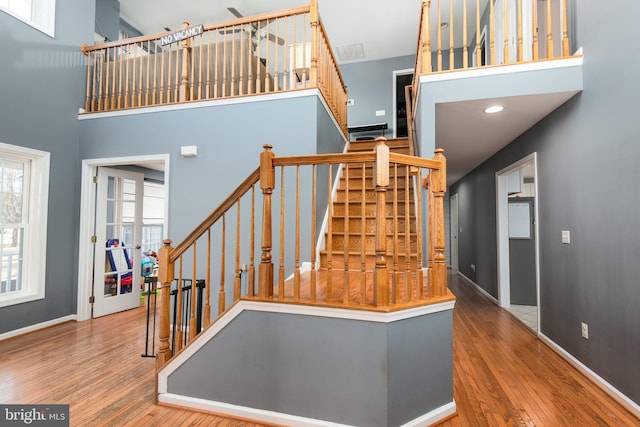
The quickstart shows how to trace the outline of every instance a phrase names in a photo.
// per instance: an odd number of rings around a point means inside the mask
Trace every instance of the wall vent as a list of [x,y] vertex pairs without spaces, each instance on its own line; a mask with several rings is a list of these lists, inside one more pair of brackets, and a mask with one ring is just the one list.
[[336,46],[336,51],[338,56],[341,61],[350,61],[365,58],[364,47],[362,43],[354,43],[356,44],[351,44]]

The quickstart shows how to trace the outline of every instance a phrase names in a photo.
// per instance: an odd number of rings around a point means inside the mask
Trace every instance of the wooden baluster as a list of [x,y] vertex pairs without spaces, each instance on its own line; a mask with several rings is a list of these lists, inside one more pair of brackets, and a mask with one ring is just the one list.
[[446,189],[446,160],[443,154],[444,149],[436,149],[434,160],[441,162],[441,168],[432,172],[434,176],[432,182],[433,188],[434,210],[435,217],[434,221],[435,235],[433,271],[433,279],[432,283],[434,296],[444,296],[447,292],[447,285],[445,251],[444,212],[444,197]]
[[392,221],[393,225],[393,255],[392,286],[393,290],[392,294],[393,298],[392,303],[399,303],[401,300],[399,281],[398,251],[399,253],[398,218],[399,214],[398,209],[398,167],[397,163],[394,163],[393,170],[394,170],[393,183],[393,217]]
[[174,263],[169,261],[173,250],[171,245],[172,241],[167,239],[163,241],[163,245],[159,250],[159,259],[158,278],[161,288],[161,310],[159,324],[159,350],[156,359],[156,370],[159,370],[172,356],[171,348],[169,344],[170,332],[170,311],[171,307],[170,300],[171,284],[174,279]]
[[481,19],[480,12],[480,0],[476,0],[476,67],[482,67],[482,59],[481,38],[481,24],[480,17]]
[[[138,49],[142,51],[142,43],[139,47],[136,43],[136,56],[139,60],[138,84],[137,97],[137,105],[140,106],[142,105],[143,96],[144,88],[143,89],[144,83],[143,77],[144,75],[144,57],[137,55]],[[149,55],[147,55],[147,63],[149,60]]]
[[[282,78],[283,76],[283,83],[282,87],[284,91],[290,89],[289,72],[290,74],[289,65],[289,61],[290,59],[289,54],[289,50],[288,45],[289,47],[288,30],[288,25],[287,21],[285,21],[283,38],[284,40],[283,64],[284,68]],[[295,24],[295,16],[293,19]],[[295,51],[295,47],[293,50]]]
[[85,103],[85,111],[90,113],[90,103],[91,95],[90,91],[91,85],[91,63],[92,53],[87,51],[88,47],[87,43],[83,43],[81,48],[82,52],[87,58],[86,67],[87,65],[86,82],[86,89],[85,96],[86,94]]
[[226,248],[226,213],[222,215],[222,230],[221,239],[220,272],[219,292],[218,297],[218,315],[221,315],[226,309],[226,302],[225,279],[225,266],[226,258],[225,260]]
[[[300,253],[301,249],[300,244],[301,212],[300,214],[300,165],[296,165],[296,209],[295,207],[296,214],[295,245],[295,253],[294,276],[294,300],[299,302],[300,298]],[[284,246],[284,240],[282,240],[280,245]]]
[[532,25],[533,33],[532,47],[533,53],[533,60],[536,61],[539,59],[539,52],[538,29],[537,3],[537,1],[539,0],[532,0],[532,17],[533,21]]
[[503,43],[504,47],[503,60],[504,58],[504,64],[510,64],[509,42],[509,38],[510,32],[509,27],[508,10],[509,0],[504,0],[503,3],[503,17],[504,23],[503,27],[504,37]]
[[[187,38],[181,42],[182,50],[182,60],[181,77],[179,95],[179,101],[182,102],[186,101],[190,99],[188,89],[189,91],[189,60],[191,49],[191,39]],[[189,27],[189,22],[185,21],[183,24],[183,28],[185,29]]]
[[203,44],[204,44],[202,34],[199,37],[199,42],[198,49],[199,53],[198,78],[197,93],[197,97],[191,99],[203,99],[204,88],[203,73],[204,69],[203,62],[204,53],[203,55]]
[[317,191],[317,167],[314,163],[312,167],[312,186],[311,209],[311,249],[310,294],[311,303],[316,301],[316,262],[317,258],[316,256],[317,236],[316,219],[317,211],[316,213]]
[[105,52],[104,63],[104,70],[102,84],[101,84],[103,92],[103,109],[106,111],[110,110],[110,73],[111,63],[109,55],[110,51],[110,48],[106,48]]
[[193,252],[192,271],[191,304],[189,328],[189,340],[191,340],[195,337],[197,329],[196,322],[196,315],[197,299],[196,301],[197,294],[196,289],[197,275],[197,240],[193,244]]
[[[349,222],[350,218],[349,211],[350,202],[349,191],[349,165],[347,162],[344,166],[345,188],[344,194],[345,210],[343,232],[343,274],[343,304],[348,304],[349,300],[349,254],[350,250],[349,233]],[[365,244],[364,240],[361,245]]]
[[[215,72],[214,81],[214,89],[213,98],[215,99],[220,96],[219,91],[219,82],[220,84],[219,77],[220,79],[219,72],[220,65],[219,61],[220,49],[218,40],[218,36],[219,32],[215,32],[215,64],[214,69],[215,67],[214,74]],[[220,31],[226,31],[226,28],[224,28]],[[224,36],[223,41],[224,43]]]
[[[231,85],[230,96],[236,96],[236,63],[237,65],[236,58],[236,48],[235,37],[231,35],[231,62],[230,66],[231,70]],[[233,35],[235,32],[235,25],[233,28]]]
[[145,100],[145,105],[150,105],[152,102],[155,90],[156,69],[157,65],[157,56],[154,52],[153,57],[154,57],[153,72],[153,84],[151,78],[151,59],[150,57],[152,53],[151,42],[150,39],[147,43],[147,49],[149,56],[148,60],[147,73],[147,80]]
[[130,65],[132,61],[128,50],[130,45],[125,46],[125,54],[121,56],[126,59],[125,76],[125,84],[123,96],[124,98],[124,109],[131,107],[130,100]]
[[[270,79],[269,77],[271,60],[270,57],[270,48],[271,44],[267,41],[265,44],[265,61],[264,84],[264,92],[268,92],[271,90],[270,85]],[[263,30],[266,32],[269,24],[269,20],[267,19],[265,26]]]
[[449,20],[449,42],[450,46],[449,53],[449,70],[455,69],[455,59],[454,52],[455,48],[454,27],[454,13],[453,0],[450,0],[449,3],[450,7]]
[[99,99],[97,95],[97,88],[99,83],[98,80],[99,71],[98,66],[99,62],[98,61],[98,52],[94,52],[93,57],[93,68],[94,72],[93,73],[92,86],[90,107],[90,111],[94,111],[99,110]]
[[434,254],[433,247],[434,243],[433,220],[434,215],[433,204],[434,206],[432,191],[433,187],[431,184],[433,174],[433,170],[430,170],[430,172],[424,176],[421,181],[424,189],[427,190],[427,204],[428,202],[427,219],[427,272],[429,288],[429,297],[434,297],[432,284],[433,280],[433,262]]
[[185,43],[178,43],[176,49],[176,53],[175,58],[176,56],[175,72],[174,91],[174,95],[173,102],[178,102],[181,100],[180,93],[182,87],[181,72],[181,65],[186,61],[185,59],[184,50],[181,61],[180,46]]
[[442,33],[441,10],[441,0],[438,0],[437,7],[437,12],[438,16],[437,23],[437,70],[442,72]]
[[550,59],[554,57],[553,34],[552,6],[552,0],[547,0],[547,55],[547,59]]
[[[274,47],[275,55],[275,59],[273,62],[274,65],[273,82],[272,86],[274,91],[278,91],[279,89],[278,81],[279,81],[279,49],[275,43]],[[279,35],[279,31],[278,18],[275,18],[275,36],[278,37]]]
[[117,48],[113,48],[113,60],[111,60],[112,67],[113,69],[111,75],[111,88],[110,95],[111,93],[110,107],[110,111],[118,108],[116,101],[116,97],[117,93],[116,88],[117,63],[116,56]]
[[[327,242],[326,246],[327,250],[327,259],[326,298],[326,302],[330,301],[332,294],[332,264],[333,242],[333,232],[332,221],[329,219],[327,226]],[[328,192],[327,190],[328,197],[328,211],[327,218],[333,218],[333,201],[332,178],[332,165],[328,164]]]
[[423,265],[423,253],[422,246],[423,238],[422,225],[423,218],[422,213],[423,209],[422,204],[422,192],[419,184],[422,182],[421,170],[419,168],[415,189],[417,193],[417,205],[416,209],[417,213],[416,223],[417,243],[416,241],[417,249],[417,269],[416,273],[419,292],[419,297],[421,300],[425,298],[424,291],[424,285],[423,278],[424,280]]
[[240,33],[239,44],[240,50],[239,55],[240,53],[239,76],[239,87],[238,94],[241,96],[245,94],[244,88],[245,82],[244,67],[246,56],[248,57],[248,53],[245,53],[244,38],[245,34],[241,27],[239,33]]
[[411,271],[410,269],[411,255],[412,257],[411,247],[410,216],[410,200],[409,195],[410,181],[409,183],[410,173],[409,166],[405,165],[404,170],[405,184],[404,182],[405,194],[405,206],[404,210],[405,226],[405,279],[405,284],[407,297],[407,301],[412,301]]
[[[311,32],[311,53],[306,53],[306,25],[305,28],[305,39],[304,41],[305,51],[303,55],[305,56],[303,64],[306,64],[306,55],[311,54],[310,65],[309,83],[310,87],[318,87],[319,82],[318,67],[318,62],[320,50],[320,33],[318,8],[318,4],[317,0],[311,0],[309,20],[310,20]],[[305,70],[303,70],[303,86],[306,87],[306,81]]]
[[374,292],[374,305],[377,307],[385,307],[389,305],[389,293],[388,272],[386,259],[387,251],[386,226],[386,194],[389,183],[389,148],[385,143],[383,138],[379,138],[375,148],[376,156],[376,160],[374,167],[373,175],[376,194],[376,226],[375,249]]
[[285,218],[285,203],[284,166],[281,167],[280,188],[280,257],[279,265],[278,284],[278,299],[284,299],[285,289],[285,260],[284,262],[285,254],[285,250],[283,242],[284,240]]
[[292,53],[293,57],[292,65],[289,71],[290,75],[290,89],[295,89],[297,80],[298,80],[296,66],[297,68],[297,50],[298,50],[296,45],[298,40],[297,30],[298,20],[297,15],[293,20],[293,42],[294,48]]
[[522,3],[523,0],[517,0],[517,14],[518,36],[517,34],[518,40],[518,62],[522,62],[524,57],[523,54],[523,26]]
[[463,0],[463,69],[468,69],[468,56],[469,58],[468,49],[468,27],[467,4],[467,0]]
[[361,169],[361,193],[360,197],[361,201],[361,240],[362,242],[360,251],[361,263],[360,270],[361,274],[360,291],[360,299],[359,303],[362,305],[366,305],[366,244],[364,243],[366,240],[366,164],[362,162]]
[[165,67],[165,50],[166,49],[162,48],[161,52],[160,79],[160,84],[159,103],[162,104],[164,103],[165,79],[164,73]]
[[238,197],[237,204],[236,233],[236,252],[235,265],[236,273],[234,281],[234,302],[238,301],[241,296],[241,277],[242,273],[241,264],[241,210],[241,199]]
[[[122,108],[124,102],[122,98],[123,93],[122,92],[123,79],[124,65],[123,60],[124,62],[124,56],[121,51],[118,60],[118,76],[117,80],[118,84],[117,100],[116,101],[117,109]],[[119,49],[122,51],[122,48]]]
[[568,15],[567,2],[566,0],[562,0],[562,12],[563,16],[562,25],[562,57],[570,57],[570,50],[568,32]]
[[211,269],[211,259],[212,255],[211,248],[211,227],[207,231],[207,255],[206,270],[205,297],[203,314],[204,320],[204,327],[206,328],[210,325],[211,317],[211,307],[210,303],[212,282]]
[[273,267],[271,249],[272,251],[272,194],[275,182],[274,169],[272,160],[275,155],[272,151],[272,145],[263,145],[264,149],[260,156],[260,185],[263,195],[262,239],[262,252],[258,275],[258,297],[267,299],[273,297]]
[[432,63],[431,46],[430,23],[430,12],[431,0],[427,0],[429,1],[423,2],[423,17],[426,9],[426,19],[423,19],[423,25],[422,32],[425,38],[424,43],[422,50],[422,74],[428,74],[432,73]]
[[206,70],[206,74],[205,99],[209,99],[212,97],[211,92],[211,35],[212,31],[207,31],[207,53]]
[[174,322],[176,325],[176,330],[174,338],[175,344],[175,351],[181,350],[183,342],[183,293],[183,257],[182,254],[179,258],[179,271],[178,278],[176,300],[177,298],[177,309],[175,314],[174,312]]
[[[490,59],[490,65],[496,65],[495,48],[495,22],[494,1],[490,1]],[[535,2],[536,0],[532,0]]]
[[255,262],[254,258],[255,250],[255,185],[252,185],[251,190],[251,226],[250,249],[250,258],[249,275],[248,296],[252,297],[255,296]]

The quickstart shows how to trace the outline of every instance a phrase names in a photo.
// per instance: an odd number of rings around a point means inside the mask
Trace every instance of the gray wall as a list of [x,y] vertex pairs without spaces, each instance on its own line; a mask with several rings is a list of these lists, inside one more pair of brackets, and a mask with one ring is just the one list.
[[120,19],[120,4],[118,0],[95,0],[95,32],[105,37],[110,41],[114,41],[119,39]]
[[[636,194],[640,173],[637,163],[640,153],[637,107],[640,90],[634,70],[640,67],[640,59],[629,52],[616,49],[620,41],[640,38],[636,17],[640,15],[640,3],[633,0],[614,0],[606,8],[592,2],[576,3],[577,45],[584,48],[584,92],[564,105],[452,187],[450,192],[459,194],[460,223],[465,231],[460,237],[460,270],[496,297],[495,172],[533,152],[538,152],[540,254],[541,332],[550,338],[637,403],[640,403],[640,366],[637,362],[640,351],[640,309],[640,289],[635,269],[640,255],[640,230],[637,226],[640,206],[631,195]],[[571,231],[571,245],[561,245],[561,230]],[[589,323],[589,341],[581,338],[580,322]],[[475,276],[468,268],[471,263],[478,265]],[[604,31],[598,30],[607,22],[616,22]]]
[[[348,125],[352,126],[386,122],[389,128],[385,132],[386,137],[391,138],[393,134],[393,70],[413,69],[415,62],[415,55],[410,55],[386,59],[352,63],[340,65],[340,69],[348,89],[349,99],[354,99],[354,105],[348,107]],[[385,110],[387,115],[380,117],[375,115],[376,110]],[[380,136],[380,132],[374,132],[373,135]]]
[[45,299],[18,305],[0,308],[0,333],[62,317],[74,313],[76,304],[77,248],[77,230],[79,199],[79,161],[77,111],[84,104],[84,83],[86,69],[80,47],[81,43],[92,43],[93,37],[94,3],[80,0],[56,0],[56,29],[55,40],[0,11],[0,37],[3,41],[0,45],[0,142],[51,152],[48,218]]
[[181,395],[358,426],[398,426],[451,402],[453,398],[452,363],[452,310],[386,324],[351,320],[247,311],[243,312],[168,378],[168,392]]

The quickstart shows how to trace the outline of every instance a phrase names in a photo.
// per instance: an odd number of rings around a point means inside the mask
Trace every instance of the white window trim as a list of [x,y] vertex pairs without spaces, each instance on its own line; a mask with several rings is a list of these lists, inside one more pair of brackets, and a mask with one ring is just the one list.
[[36,29],[53,38],[55,37],[55,22],[56,0],[33,0],[31,7],[31,18],[26,18],[17,14],[12,10],[4,6],[0,5],[0,10],[27,24]]
[[18,304],[45,298],[46,249],[49,188],[50,153],[38,150],[7,144],[0,142],[0,155],[10,156],[23,161],[30,161],[29,192],[27,204],[28,208],[28,225],[25,229],[24,240],[25,247],[24,252],[22,278],[22,290],[8,294],[0,296],[0,307]]

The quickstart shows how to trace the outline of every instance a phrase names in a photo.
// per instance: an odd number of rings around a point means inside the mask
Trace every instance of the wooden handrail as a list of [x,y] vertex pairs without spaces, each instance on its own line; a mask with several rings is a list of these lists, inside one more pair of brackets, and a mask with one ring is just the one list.
[[238,201],[241,196],[250,190],[253,185],[257,183],[260,177],[260,168],[257,168],[213,211],[173,250],[169,261],[173,263],[199,238],[216,222]]

